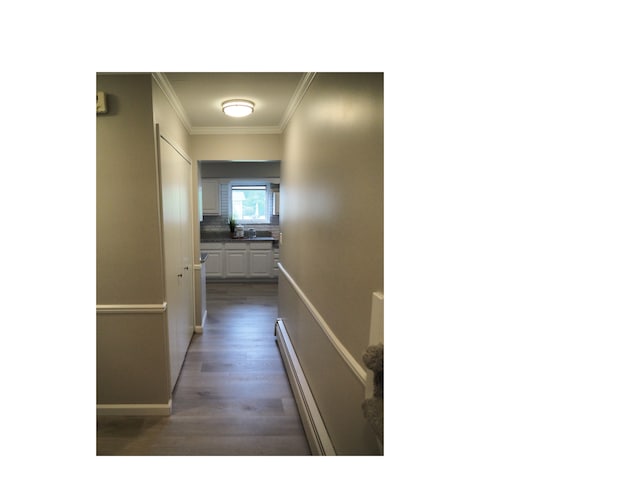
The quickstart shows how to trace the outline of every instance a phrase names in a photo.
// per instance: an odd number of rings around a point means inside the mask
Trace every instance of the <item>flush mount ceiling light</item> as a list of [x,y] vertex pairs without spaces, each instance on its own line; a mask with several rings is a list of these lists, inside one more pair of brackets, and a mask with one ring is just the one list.
[[223,102],[222,107],[223,112],[228,116],[237,117],[242,117],[247,116],[253,113],[254,107],[254,103],[250,101],[238,99],[234,99]]

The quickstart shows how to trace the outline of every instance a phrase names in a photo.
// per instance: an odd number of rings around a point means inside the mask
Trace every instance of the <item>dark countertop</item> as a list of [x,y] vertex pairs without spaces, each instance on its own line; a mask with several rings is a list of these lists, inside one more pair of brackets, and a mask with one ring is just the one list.
[[274,241],[277,240],[273,237],[266,237],[242,238],[220,237],[202,238],[201,236],[200,243],[209,243],[232,242],[245,242],[268,241]]

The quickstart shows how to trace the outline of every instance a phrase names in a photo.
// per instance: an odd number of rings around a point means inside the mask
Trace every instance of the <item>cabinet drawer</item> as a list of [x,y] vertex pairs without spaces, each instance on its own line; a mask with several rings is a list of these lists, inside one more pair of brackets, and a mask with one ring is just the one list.
[[222,249],[224,244],[220,242],[221,243],[201,243],[200,249],[203,250],[220,250]]
[[247,246],[247,244],[243,242],[239,241],[241,242],[229,243],[225,243],[224,245],[224,249],[227,250],[246,250]]
[[272,248],[272,243],[268,241],[258,241],[254,243],[249,243],[249,248],[252,250],[271,250]]

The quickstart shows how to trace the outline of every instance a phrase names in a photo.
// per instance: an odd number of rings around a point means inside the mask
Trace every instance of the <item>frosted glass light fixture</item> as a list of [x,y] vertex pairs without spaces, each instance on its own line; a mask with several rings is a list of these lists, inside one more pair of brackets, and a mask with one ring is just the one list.
[[253,113],[254,107],[254,103],[247,100],[235,99],[223,102],[222,107],[223,112],[228,116],[237,117],[242,117],[247,116]]

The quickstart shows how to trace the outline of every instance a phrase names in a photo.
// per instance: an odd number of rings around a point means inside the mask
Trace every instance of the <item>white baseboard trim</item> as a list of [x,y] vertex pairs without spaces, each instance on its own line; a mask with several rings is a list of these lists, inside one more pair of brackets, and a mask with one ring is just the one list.
[[203,328],[206,321],[207,313],[207,311],[206,308],[201,319],[201,323],[200,326],[195,326],[195,330],[194,328],[195,333],[200,333],[200,335],[203,331]]
[[171,398],[167,404],[97,404],[97,415],[106,415],[143,416],[171,416],[172,403]]
[[276,323],[276,339],[285,367],[309,445],[312,454],[322,456],[332,456],[336,455],[333,445],[307,381],[285,327],[282,320],[278,319]]

